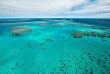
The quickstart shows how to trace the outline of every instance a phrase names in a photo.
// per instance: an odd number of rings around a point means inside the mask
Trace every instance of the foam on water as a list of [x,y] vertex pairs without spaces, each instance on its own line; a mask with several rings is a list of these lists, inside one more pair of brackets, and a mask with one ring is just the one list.
[[[104,38],[88,36],[85,36],[81,38],[74,38],[73,33],[73,31],[83,31],[87,30],[92,31],[97,31],[101,33],[105,32],[109,33],[109,31],[104,31],[100,29],[95,29],[90,27],[82,26],[74,26],[75,22],[64,20],[49,20],[47,21],[34,21],[25,23],[11,24],[13,23],[9,24],[8,23],[4,25],[5,24],[0,25],[0,74],[93,74],[109,74],[110,72],[110,38]],[[33,29],[33,31],[31,32],[20,34],[20,36],[16,36],[10,33],[10,27],[14,27],[15,26],[24,26],[28,28]],[[43,24],[42,26],[42,23],[45,23],[45,25]],[[53,25],[56,24],[58,25]]]

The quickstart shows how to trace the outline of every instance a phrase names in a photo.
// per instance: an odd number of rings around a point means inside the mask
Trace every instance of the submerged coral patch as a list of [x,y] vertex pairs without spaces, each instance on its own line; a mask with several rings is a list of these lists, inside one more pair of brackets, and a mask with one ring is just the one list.
[[85,31],[84,33],[83,31],[83,36],[90,36],[91,34],[91,32],[89,31]]
[[110,33],[100,33],[96,31],[73,31],[74,38],[80,38],[84,36],[91,36],[95,37],[97,36],[103,38],[107,37],[105,38],[110,38]]
[[97,31],[92,31],[91,34],[91,36],[96,37],[98,33]]
[[28,28],[27,28],[24,26],[17,26],[9,28],[11,29],[10,33],[15,34],[17,36],[23,33],[32,32],[32,29]]
[[73,34],[75,38],[81,38],[83,36],[83,32],[79,31],[74,31],[74,34]]

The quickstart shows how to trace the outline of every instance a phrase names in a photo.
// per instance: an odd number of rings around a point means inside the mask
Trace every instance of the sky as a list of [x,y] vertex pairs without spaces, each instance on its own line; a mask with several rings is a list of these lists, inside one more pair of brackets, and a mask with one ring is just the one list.
[[0,0],[0,17],[2,18],[7,17],[11,17],[9,18],[13,17],[18,18],[24,17],[22,18],[110,18],[110,0]]

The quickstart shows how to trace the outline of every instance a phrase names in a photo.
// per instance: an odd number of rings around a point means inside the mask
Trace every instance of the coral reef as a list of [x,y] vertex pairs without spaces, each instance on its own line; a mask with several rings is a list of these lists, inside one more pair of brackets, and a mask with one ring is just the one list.
[[32,32],[32,29],[28,28],[27,28],[24,26],[14,26],[16,27],[11,27],[11,29],[10,33],[15,34],[17,36],[18,36],[23,33],[30,32]]
[[98,33],[97,31],[92,31],[91,34],[91,36],[96,37]]
[[97,36],[103,38],[107,36],[103,33],[98,33]]
[[91,32],[89,31],[85,31],[84,33],[83,31],[83,36],[90,36],[91,34]]
[[102,38],[106,38],[104,37],[109,38],[110,38],[110,33],[99,33],[96,31],[73,31],[74,38],[81,38],[83,36],[91,36],[96,37],[97,36]]
[[75,34],[73,34],[75,38],[81,38],[83,36],[83,32],[81,31],[74,31],[73,33]]
[[[14,23],[2,25],[0,25],[0,70],[0,74],[110,74],[110,32],[103,29],[97,27],[93,29],[92,27],[96,25],[90,25],[81,23],[77,23],[77,26],[73,21],[72,23],[70,18],[70,20],[53,20],[47,19],[39,21],[38,19],[33,19],[32,22],[25,19],[27,22],[21,24],[21,21],[19,25]],[[34,30],[35,31],[31,32],[33,28]],[[16,35],[21,35],[19,36],[14,36]],[[25,26],[28,25],[28,27]],[[74,26],[71,25],[73,24]],[[32,33],[27,33],[30,32]]]

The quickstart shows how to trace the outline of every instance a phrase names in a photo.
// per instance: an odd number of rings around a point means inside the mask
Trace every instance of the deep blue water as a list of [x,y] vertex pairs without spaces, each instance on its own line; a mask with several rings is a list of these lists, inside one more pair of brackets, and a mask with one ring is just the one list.
[[109,27],[110,29],[110,19],[72,19],[73,21],[81,23],[89,24],[101,26]]
[[110,19],[97,19],[93,18],[95,19],[87,18],[89,19],[85,18],[79,19],[81,18],[77,19],[79,18],[75,19],[77,18],[13,18],[7,19],[9,18],[5,19],[0,19],[0,23],[7,23],[20,22],[26,22],[39,21],[43,21],[47,20],[45,21],[49,20],[47,21],[52,20],[59,20],[70,19],[72,21],[80,23],[89,24],[101,26],[110,27]]

